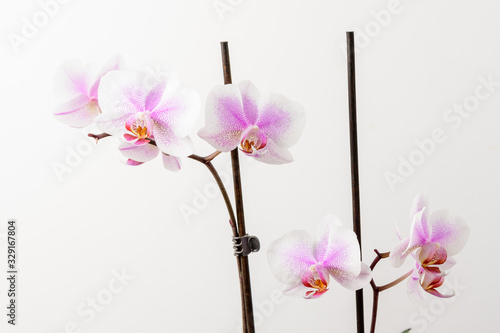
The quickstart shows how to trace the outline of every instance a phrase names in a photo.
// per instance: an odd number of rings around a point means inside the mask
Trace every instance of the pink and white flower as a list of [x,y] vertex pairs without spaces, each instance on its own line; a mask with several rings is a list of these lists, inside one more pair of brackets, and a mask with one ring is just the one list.
[[[182,86],[174,75],[168,76],[162,76],[152,84],[150,75],[141,72],[129,70],[120,70],[109,73],[102,79],[98,94],[102,113],[96,120],[96,124],[104,132],[124,139],[137,146],[145,145],[154,140],[160,151],[168,155],[179,156],[187,156],[193,153],[193,144],[188,135],[193,127],[199,112],[200,104],[198,93]],[[151,148],[145,148],[141,151],[147,156],[155,149]],[[140,160],[132,159],[137,162],[145,162]]]
[[262,98],[256,87],[250,81],[243,81],[237,85],[231,84],[216,87],[208,94],[205,113],[206,126],[199,131],[198,135],[219,151],[228,152],[238,147],[245,154],[265,163],[274,164],[290,163],[293,159],[288,149],[297,142],[304,128],[305,122],[305,116],[302,106],[281,95],[272,94]]
[[408,282],[408,292],[412,298],[418,299],[423,297],[422,290],[439,297],[449,297],[454,295],[445,295],[435,289],[443,285],[446,273],[455,263],[453,256],[460,252],[467,242],[470,231],[468,227],[462,219],[445,210],[438,210],[429,215],[426,201],[423,193],[419,193],[415,199],[410,214],[411,221],[410,236],[400,240],[395,246],[391,252],[389,260],[394,267],[400,267],[410,254],[415,260],[415,266]]
[[270,267],[272,272],[279,281],[285,284],[285,293],[302,295],[305,299],[318,298],[326,292],[329,286],[330,276],[342,286],[351,290],[361,289],[371,281],[371,271],[368,266],[360,261],[360,250],[356,235],[353,231],[343,227],[337,217],[329,215],[323,219],[315,242],[307,232],[301,230],[293,231],[270,244],[267,254]]
[[98,90],[100,83],[102,77],[109,72],[123,67],[123,59],[119,55],[112,58],[95,74],[90,65],[84,66],[82,62],[76,60],[66,61],[59,69],[56,74],[54,92],[57,98],[65,101],[55,109],[53,113],[58,120],[71,127],[81,128],[90,125],[101,112],[98,100]]

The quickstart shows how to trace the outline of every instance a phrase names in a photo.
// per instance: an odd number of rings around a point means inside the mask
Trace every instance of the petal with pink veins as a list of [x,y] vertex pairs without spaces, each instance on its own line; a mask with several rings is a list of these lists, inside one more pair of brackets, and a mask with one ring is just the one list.
[[303,107],[299,104],[290,100],[286,97],[278,94],[272,94],[262,99],[259,105],[259,115],[255,124],[271,139],[279,146],[285,148],[289,148],[297,143],[305,127],[305,113]]
[[313,255],[313,242],[310,235],[306,232],[301,230],[293,231],[274,241],[269,246],[267,256],[271,271],[279,281],[287,285],[294,285],[301,280],[302,274],[312,266],[317,263]]
[[159,149],[164,153],[180,157],[184,157],[192,154],[194,150],[194,146],[192,140],[188,137],[179,137],[175,135],[169,127],[167,127],[153,119],[154,127],[154,131],[155,141]]
[[69,101],[59,106],[55,109],[53,113],[56,118],[64,124],[72,127],[81,128],[85,127],[91,124],[94,120],[100,113],[99,107],[96,101],[91,100],[85,95],[79,94]]
[[358,276],[361,270],[360,253],[359,244],[355,234],[351,229],[343,228],[339,219],[333,215],[327,215],[323,220],[318,231],[318,236],[314,251],[314,255],[317,261],[322,264],[328,271],[352,277]]
[[243,110],[246,120],[248,124],[256,124],[259,114],[259,102],[261,98],[261,95],[257,88],[254,84],[247,80],[239,83],[238,85],[241,95]]
[[248,125],[253,125],[248,122],[244,114],[241,94],[238,85],[227,84],[227,85],[214,87],[209,93],[207,97],[205,111],[205,127],[198,132],[199,136],[211,144],[215,148],[220,151],[227,152],[232,150],[237,147],[240,142],[240,138],[242,131],[248,127]]
[[151,110],[151,116],[156,122],[160,123],[165,127],[169,127],[174,134],[179,137],[185,137],[190,133],[198,117],[201,105],[199,95],[196,91],[182,86],[173,74],[169,79],[163,78],[155,88],[151,91],[146,100],[148,109]]
[[129,70],[119,70],[110,72],[101,79],[98,91],[99,104],[103,113],[106,114],[108,119],[116,119],[125,116],[129,116],[133,114],[145,111],[145,102],[149,89],[147,82],[148,77],[145,73]]
[[91,75],[85,65],[80,60],[67,60],[60,66],[56,72],[54,80],[54,94],[58,100],[67,100],[72,98],[76,95],[81,94],[89,97],[89,90],[91,82]]
[[433,242],[438,243],[445,249],[449,256],[453,256],[460,252],[465,245],[469,237],[470,229],[460,217],[452,214],[446,210],[439,210],[432,213],[429,220],[430,229],[430,241]]

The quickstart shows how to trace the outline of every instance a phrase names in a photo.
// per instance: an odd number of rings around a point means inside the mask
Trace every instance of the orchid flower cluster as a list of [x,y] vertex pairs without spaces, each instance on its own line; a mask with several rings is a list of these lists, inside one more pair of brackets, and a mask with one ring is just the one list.
[[[146,163],[161,155],[164,168],[173,171],[181,170],[181,158],[194,156],[194,144],[189,135],[193,129],[202,105],[198,93],[181,84],[174,73],[169,72],[152,81],[148,74],[125,68],[122,58],[116,55],[98,72],[75,60],[64,64],[56,75],[56,92],[63,101],[54,111],[55,117],[66,125],[77,128],[96,126],[103,134],[91,135],[98,140],[110,136],[118,138],[120,142],[118,149],[127,158],[126,165],[137,166]],[[223,152],[230,152],[237,148],[244,154],[264,163],[273,164],[290,163],[293,159],[289,150],[299,139],[306,123],[303,107],[280,94],[262,95],[250,81],[217,86],[209,92],[205,104],[205,125],[197,134],[217,150],[206,162]],[[328,214],[323,220],[314,239],[305,231],[292,231],[269,245],[267,255],[272,274],[284,285],[284,292],[310,299],[321,297],[329,290],[331,278],[346,289],[357,290],[371,284],[377,290],[372,278],[372,271],[376,262],[371,267],[360,261],[360,245],[353,231],[343,226],[337,217]],[[444,210],[429,213],[424,194],[419,194],[414,201],[410,215],[410,236],[400,239],[391,252],[379,258],[387,258],[394,267],[401,267],[408,257],[412,259],[413,268],[393,283],[385,286],[391,287],[407,279],[408,294],[414,299],[422,299],[424,292],[439,297],[451,297],[454,293],[443,293],[440,289],[449,270],[456,262],[453,256],[461,251],[468,239],[469,229],[461,219]]]
[[[189,134],[193,128],[199,114],[201,106],[199,95],[193,90],[182,86],[174,73],[164,73],[151,84],[151,76],[143,72],[125,69],[121,57],[115,56],[95,76],[80,62],[68,62],[63,65],[56,76],[56,92],[67,100],[54,110],[55,117],[68,126],[81,128],[94,124],[106,134],[119,138],[121,142],[118,148],[127,159],[127,164],[136,166],[152,160],[161,153],[165,168],[172,171],[178,171],[181,166],[181,158],[193,154],[194,146]],[[304,128],[305,116],[303,109],[299,104],[279,94],[272,94],[262,97],[257,88],[249,81],[244,81],[237,85],[232,84],[214,87],[208,94],[205,110],[206,126],[199,131],[198,135],[220,152],[228,152],[238,147],[242,153],[267,164],[281,164],[290,162],[294,159],[288,149],[297,142]]]
[[[326,216],[322,222],[315,242],[306,231],[292,231],[272,243],[268,249],[268,259],[271,270],[277,279],[285,285],[284,293],[298,294],[308,299],[321,297],[328,289],[330,276],[342,286],[348,289],[355,290],[363,288],[372,280],[371,269],[359,260],[360,252],[356,235],[349,229],[343,227],[336,216]],[[416,301],[423,300],[423,291],[440,298],[453,297],[453,293],[443,294],[437,288],[441,287],[449,270],[457,261],[452,257],[461,251],[468,239],[469,229],[461,219],[444,210],[433,212],[429,217],[425,195],[421,192],[415,199],[410,213],[411,219],[410,236],[400,240],[387,256],[394,267],[400,267],[410,255],[414,260],[414,268],[397,280],[391,287],[409,277],[407,288],[410,298]]]

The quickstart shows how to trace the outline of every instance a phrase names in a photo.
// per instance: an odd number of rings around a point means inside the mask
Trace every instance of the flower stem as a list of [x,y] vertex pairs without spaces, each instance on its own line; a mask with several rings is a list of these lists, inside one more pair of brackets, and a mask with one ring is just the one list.
[[[359,178],[358,157],[357,127],[356,110],[356,88],[355,77],[354,32],[346,32],[347,42],[347,52],[348,82],[349,115],[350,129],[351,171],[353,222],[353,229],[357,237],[359,243],[361,256],[359,260],[362,260],[362,252],[360,212]],[[364,333],[364,312],[363,289],[356,290],[356,306],[357,328],[357,333]]]
[[[373,290],[373,298],[372,317],[370,333],[374,333],[375,331],[376,322],[378,309],[378,305],[379,293],[395,286],[406,279],[412,274],[413,270],[409,271],[402,276],[395,280],[389,283],[382,286],[377,286],[373,279],[369,282]],[[374,250],[377,255],[370,266],[370,268],[372,271],[381,259],[389,258],[390,252],[381,253],[376,249]]]
[[[236,219],[232,205],[226,189],[217,171],[211,162],[214,157],[218,155],[216,152],[206,157],[202,157],[194,154],[187,157],[202,163],[207,166],[214,178],[224,199],[229,216],[230,217],[229,222],[233,233],[233,237],[238,237],[238,229],[235,223]],[[243,332],[246,333],[248,332],[247,327],[247,316],[245,300],[245,285],[243,277],[244,267],[242,263],[242,259],[247,257],[236,256],[238,273],[239,277],[240,285],[240,295],[242,310],[242,318]]]
[[[248,258],[248,256],[237,256],[240,260],[240,282],[242,287],[243,305],[243,327],[247,329],[243,332],[251,333],[255,333],[252,296],[251,292],[250,273]],[[246,235],[246,231],[244,215],[241,176],[239,164],[238,148],[231,151],[231,156],[233,176],[233,181],[235,196],[236,211],[237,217],[237,228],[239,236],[242,237]],[[230,62],[228,44],[227,42],[221,42],[222,65],[223,65],[224,84],[230,84],[232,83]]]

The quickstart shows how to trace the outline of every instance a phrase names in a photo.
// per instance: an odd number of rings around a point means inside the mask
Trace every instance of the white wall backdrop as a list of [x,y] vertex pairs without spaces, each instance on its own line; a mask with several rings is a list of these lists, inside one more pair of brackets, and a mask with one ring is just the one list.
[[[409,301],[404,283],[381,294],[377,332],[400,332],[412,326],[414,332],[452,332],[493,331],[500,327],[497,247],[499,231],[500,170],[500,4],[493,0],[464,1],[396,0],[356,1],[241,0],[139,1],[24,0],[4,2],[1,11],[1,114],[0,271],[7,273],[6,234],[8,218],[17,218],[19,238],[18,326],[7,325],[7,279],[0,278],[1,332],[75,333],[128,332],[238,332],[240,323],[239,287],[225,208],[220,195],[214,194],[212,177],[204,167],[186,158],[182,171],[176,174],[164,170],[159,160],[139,167],[126,167],[113,139],[103,140],[96,146],[83,132],[61,125],[50,113],[57,104],[53,96],[53,76],[58,66],[68,58],[100,64],[116,53],[124,56],[128,67],[155,73],[173,67],[183,82],[200,92],[203,101],[213,85],[223,84],[219,41],[229,41],[234,83],[249,78],[263,91],[283,93],[305,106],[308,124],[299,143],[291,149],[296,161],[285,166],[268,166],[241,156],[247,230],[261,239],[262,250],[250,258],[257,332],[355,332],[354,294],[334,284],[322,298],[309,301],[281,296],[281,286],[269,270],[265,253],[270,242],[295,228],[314,232],[323,215],[335,212],[348,227],[352,222],[346,80],[345,31],[355,30],[357,38],[358,119],[364,262],[373,261],[373,248],[388,252],[397,240],[395,223],[405,236],[409,231],[409,209],[416,193],[426,191],[433,209],[448,208],[469,222],[472,236],[447,280],[454,286],[458,296],[446,302],[431,298],[422,306]],[[374,274],[378,283],[388,282],[401,272],[382,262]],[[213,149],[195,134],[204,123],[201,115],[193,135],[198,155],[209,154]],[[225,175],[229,162],[228,154],[217,157],[215,164]],[[372,289],[365,289],[366,324],[370,318]],[[189,216],[180,213],[187,205],[197,212]],[[64,165],[72,172],[57,173],[53,167]]]

